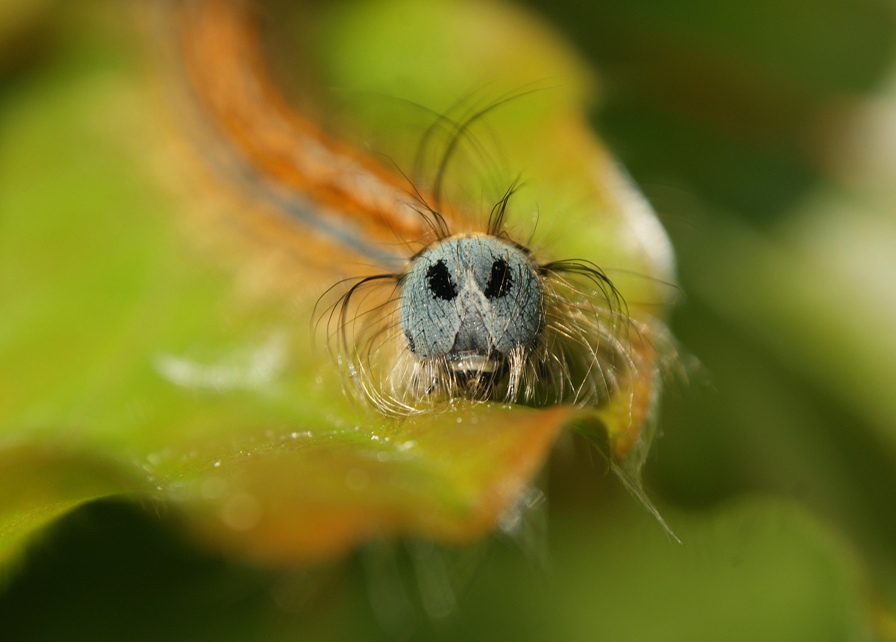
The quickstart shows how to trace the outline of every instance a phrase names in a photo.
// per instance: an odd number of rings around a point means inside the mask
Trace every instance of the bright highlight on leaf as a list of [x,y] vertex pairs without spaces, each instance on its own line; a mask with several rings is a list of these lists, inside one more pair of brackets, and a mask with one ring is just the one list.
[[[201,0],[153,6],[147,29],[162,46],[160,71],[149,77],[133,39],[105,33],[100,57],[81,44],[63,70],[68,82],[29,87],[5,108],[15,133],[0,151],[0,203],[5,213],[0,241],[0,298],[12,313],[0,320],[0,348],[6,362],[1,400],[0,484],[21,490],[0,506],[0,555],[10,559],[36,530],[85,501],[120,494],[173,506],[202,542],[268,564],[328,559],[374,537],[417,536],[457,545],[485,537],[523,499],[562,426],[574,426],[599,444],[630,488],[641,497],[639,470],[649,446],[661,365],[670,344],[658,316],[666,302],[673,263],[667,241],[655,218],[589,132],[583,114],[588,80],[575,58],[535,21],[509,8],[485,3],[350,2],[316,16],[321,27],[298,61],[266,54],[267,39],[288,38],[295,24],[285,20],[276,30],[227,0]],[[433,211],[456,233],[484,231],[495,188],[506,193],[505,170],[521,185],[508,207],[506,233],[540,257],[594,262],[625,306],[625,331],[602,326],[595,338],[624,346],[625,367],[597,393],[534,408],[496,403],[487,395],[445,394],[413,417],[385,416],[344,392],[345,379],[326,348],[325,329],[314,316],[322,294],[339,282],[391,270],[400,275],[413,255],[432,241]],[[302,110],[284,98],[290,80],[272,76],[270,64],[324,86],[341,88],[336,99],[307,88]],[[434,128],[391,137],[401,119],[394,110],[369,109],[376,102],[424,114]],[[501,376],[500,367],[463,355],[476,376]],[[588,357],[609,351],[608,345],[586,345],[580,368],[609,366]],[[509,279],[482,284],[483,297],[510,291]],[[574,299],[561,314],[593,314]],[[594,373],[565,372],[569,385]],[[466,32],[470,24],[489,24],[488,33]],[[443,34],[423,46],[419,34]],[[492,96],[517,96],[498,106]],[[421,202],[434,206],[421,217]]]

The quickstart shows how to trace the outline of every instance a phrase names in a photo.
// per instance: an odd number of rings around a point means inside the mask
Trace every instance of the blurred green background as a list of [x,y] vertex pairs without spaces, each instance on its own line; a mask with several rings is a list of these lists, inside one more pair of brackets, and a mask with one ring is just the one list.
[[[708,1],[701,0],[556,1],[530,3],[573,42],[600,73],[600,104],[592,121],[657,209],[677,248],[683,299],[672,315],[672,329],[693,361],[688,384],[672,382],[663,402],[660,437],[646,466],[646,485],[683,544],[674,544],[582,444],[561,441],[541,482],[549,500],[532,511],[522,539],[496,539],[470,551],[445,551],[421,542],[371,544],[347,561],[327,568],[264,571],[194,549],[156,512],[109,501],[83,507],[41,536],[0,592],[0,628],[4,640],[230,639],[801,640],[896,640],[896,409],[891,389],[896,379],[896,133],[894,78],[896,4],[871,0]],[[0,107],[63,71],[77,21],[62,3],[5,1],[0,12]],[[0,147],[7,122],[0,114]]]

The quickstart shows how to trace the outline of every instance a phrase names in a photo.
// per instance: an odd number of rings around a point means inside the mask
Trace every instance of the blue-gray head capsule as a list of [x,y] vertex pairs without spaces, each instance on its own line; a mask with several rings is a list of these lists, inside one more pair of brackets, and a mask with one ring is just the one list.
[[400,323],[411,352],[420,360],[444,360],[450,369],[462,375],[477,377],[495,374],[501,369],[512,351],[533,348],[544,324],[543,295],[539,276],[527,253],[515,245],[495,237],[471,235],[448,238],[426,249],[417,256],[401,282]]

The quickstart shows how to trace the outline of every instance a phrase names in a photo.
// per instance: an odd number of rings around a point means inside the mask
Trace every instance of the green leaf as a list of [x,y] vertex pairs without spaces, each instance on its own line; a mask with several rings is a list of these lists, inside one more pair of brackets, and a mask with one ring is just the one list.
[[[364,539],[412,534],[451,544],[473,541],[488,534],[525,494],[562,426],[572,420],[573,408],[527,409],[488,404],[447,403],[421,416],[388,419],[367,410],[345,394],[336,365],[310,329],[319,295],[342,274],[336,256],[322,274],[309,267],[287,274],[275,260],[281,245],[232,240],[243,232],[229,215],[241,203],[194,164],[171,126],[170,94],[159,88],[122,10],[92,5],[69,20],[63,53],[8,92],[1,108],[6,134],[0,152],[0,376],[0,485],[11,491],[0,504],[0,560],[11,560],[44,525],[87,501],[115,494],[162,505],[182,516],[187,529],[208,545],[266,563],[319,560],[342,554]],[[637,197],[620,180],[607,155],[589,140],[578,109],[580,73],[573,65],[568,85],[557,102],[525,104],[506,118],[509,147],[536,187],[585,168],[538,199],[562,195],[560,209],[542,214],[538,229],[574,256],[605,256],[613,268],[661,277],[669,267],[662,233],[641,237],[633,227],[656,225]],[[627,397],[604,415],[611,454],[620,458],[638,437],[656,391],[652,370],[633,410]],[[647,324],[663,297],[650,278],[619,279],[635,315]],[[552,162],[521,151],[516,134],[541,129],[557,139]],[[546,59],[544,74],[569,56],[548,38],[528,59]],[[487,5],[481,10],[510,18],[507,42],[518,27],[536,33],[537,25]],[[434,5],[426,20],[442,20],[445,7]],[[470,16],[454,12],[453,30]]]

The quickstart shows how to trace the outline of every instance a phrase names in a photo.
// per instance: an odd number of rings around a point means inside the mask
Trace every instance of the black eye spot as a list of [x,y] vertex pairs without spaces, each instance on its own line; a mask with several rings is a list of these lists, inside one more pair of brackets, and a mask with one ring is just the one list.
[[512,284],[511,274],[507,262],[501,258],[493,262],[490,277],[484,292],[485,296],[490,299],[495,298],[500,298],[506,295]]
[[451,281],[449,271],[447,266],[443,260],[439,260],[429,268],[426,275],[426,279],[430,290],[435,297],[448,301],[454,299],[457,295],[457,290],[455,284]]

